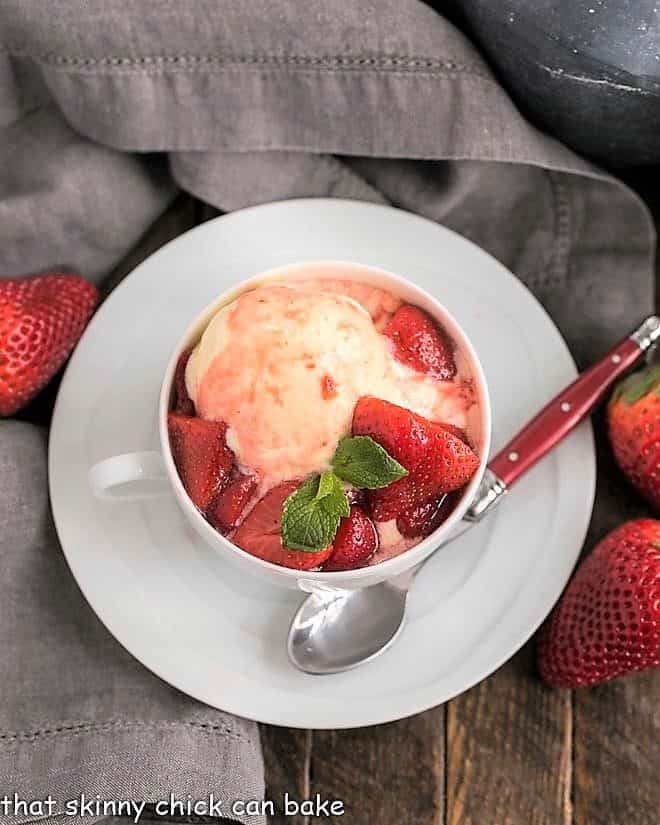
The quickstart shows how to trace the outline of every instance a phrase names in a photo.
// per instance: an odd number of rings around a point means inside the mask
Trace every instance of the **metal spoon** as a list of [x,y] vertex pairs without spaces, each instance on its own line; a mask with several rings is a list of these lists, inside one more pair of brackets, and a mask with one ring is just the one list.
[[[393,579],[363,589],[347,590],[310,582],[310,593],[296,613],[290,626],[287,647],[290,660],[299,670],[312,674],[326,674],[349,670],[373,659],[393,644],[403,628],[407,596],[415,576],[422,564]],[[660,337],[660,317],[650,315],[638,329],[607,353],[546,405],[490,462],[476,496],[460,524],[447,541],[451,541],[485,516],[500,501],[511,485],[575,428],[598,404],[616,379],[639,360]]]
[[359,590],[318,587],[313,590],[296,614],[292,622],[288,638],[288,653],[291,660],[298,668],[308,673],[323,674],[348,670],[372,659],[390,646],[402,630],[407,596],[415,574],[421,565],[387,581]]

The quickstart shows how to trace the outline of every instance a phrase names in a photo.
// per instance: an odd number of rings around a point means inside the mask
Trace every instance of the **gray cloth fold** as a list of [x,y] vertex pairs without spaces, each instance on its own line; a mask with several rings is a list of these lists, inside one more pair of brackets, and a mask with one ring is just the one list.
[[[526,123],[470,42],[433,10],[417,0],[340,4],[326,0],[197,0],[109,0],[76,4],[59,0],[0,0],[0,272],[10,276],[66,264],[99,282],[181,188],[224,210],[295,196],[339,196],[394,204],[447,225],[489,250],[524,281],[551,313],[581,363],[595,356],[652,309],[653,229],[646,208],[632,191]],[[0,786],[33,794],[94,792],[148,798],[172,783],[202,797],[212,790],[243,797],[262,794],[262,769],[253,726],[193,703],[149,675],[111,640],[82,601],[63,562],[47,511],[43,437],[28,426],[8,423],[0,426],[0,496],[3,515],[0,549],[7,595],[0,603],[0,630],[3,639]]]
[[26,272],[66,263],[99,280],[170,200],[175,189],[160,164],[142,153],[168,152],[171,176],[183,188],[225,211],[289,196],[331,195],[389,202],[438,220],[476,241],[513,270],[546,305],[581,361],[595,356],[607,342],[633,325],[652,304],[653,229],[646,209],[633,192],[526,123],[468,40],[434,11],[417,0],[382,0],[374,10],[359,3],[339,6],[329,0],[263,2],[259,0],[181,4],[172,0],[111,0],[103,4],[72,5],[61,0],[6,0],[0,7],[0,25],[5,49],[0,77],[0,166],[6,172],[0,178],[0,272]]

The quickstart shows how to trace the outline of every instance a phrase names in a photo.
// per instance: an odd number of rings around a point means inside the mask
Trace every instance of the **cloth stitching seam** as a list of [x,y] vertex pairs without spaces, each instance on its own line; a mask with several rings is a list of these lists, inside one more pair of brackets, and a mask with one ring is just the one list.
[[138,57],[108,56],[99,58],[52,54],[53,53],[33,54],[19,47],[4,47],[5,52],[17,57],[23,57],[58,66],[77,68],[103,67],[140,69],[167,66],[190,68],[209,66],[220,68],[236,68],[246,66],[261,66],[327,69],[357,69],[372,68],[393,71],[446,71],[471,74],[491,80],[489,73],[478,66],[447,60],[417,56],[390,54],[358,55],[333,55],[319,56],[288,54],[278,55],[194,55],[190,54],[172,55],[146,55]]
[[546,285],[559,286],[565,285],[570,247],[570,205],[565,181],[554,172],[548,171],[547,174],[552,188],[555,217],[555,234],[554,251],[548,269],[549,276]]
[[57,736],[63,734],[72,734],[100,732],[116,729],[135,727],[143,730],[153,728],[178,728],[176,727],[197,729],[207,733],[219,733],[242,739],[242,734],[225,725],[192,721],[188,722],[166,721],[142,722],[138,720],[110,720],[102,723],[82,722],[35,730],[30,732],[26,731],[13,733],[0,733],[0,741],[8,742],[25,741],[33,741],[40,738]]
[[570,206],[565,183],[561,176],[548,170],[544,170],[550,186],[553,224],[553,235],[550,254],[547,260],[540,269],[523,277],[524,282],[531,288],[547,290],[553,287],[561,287],[565,285],[567,276],[570,247]]

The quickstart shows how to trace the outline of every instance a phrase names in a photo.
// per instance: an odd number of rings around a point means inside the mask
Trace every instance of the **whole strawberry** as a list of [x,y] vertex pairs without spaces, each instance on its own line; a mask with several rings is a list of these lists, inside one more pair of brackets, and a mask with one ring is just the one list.
[[10,416],[23,407],[46,385],[68,357],[79,339],[98,301],[97,289],[76,274],[50,273],[21,279],[8,278],[0,280],[0,416]]
[[660,667],[660,521],[653,519],[641,519],[625,523],[605,537],[579,567],[541,634],[538,649],[538,664],[543,680],[556,687],[571,688],[596,684],[631,672]]
[[607,411],[610,440],[617,463],[633,485],[651,504],[656,511],[660,513],[660,364],[631,374],[617,386],[609,403]]

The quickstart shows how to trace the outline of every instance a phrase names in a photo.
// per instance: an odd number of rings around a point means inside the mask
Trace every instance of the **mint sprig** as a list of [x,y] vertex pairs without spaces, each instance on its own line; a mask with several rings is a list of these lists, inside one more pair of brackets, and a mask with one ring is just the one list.
[[387,453],[384,448],[367,435],[341,438],[332,463],[332,469],[311,477],[289,496],[284,503],[281,522],[282,544],[289,548],[306,552],[318,552],[331,544],[335,537],[342,517],[349,517],[350,505],[342,481],[347,482],[360,489],[376,489],[384,487],[408,474],[407,470]]
[[356,487],[363,489],[376,489],[384,487],[408,474],[407,470],[397,461],[388,454],[386,450],[369,436],[355,436],[342,438],[338,445],[333,461],[333,470],[338,477]]
[[340,481],[332,472],[327,472],[320,476],[316,475],[305,482],[285,500],[282,515],[282,544],[292,549],[308,552],[317,552],[328,546],[335,537],[342,516],[349,516],[350,507],[346,494]]

